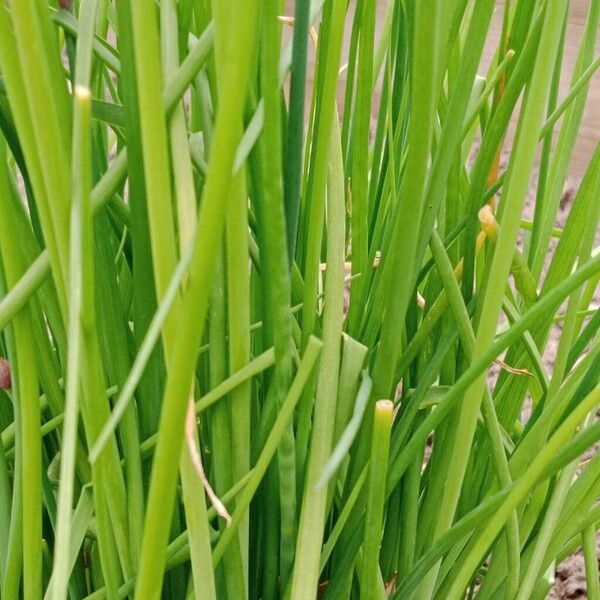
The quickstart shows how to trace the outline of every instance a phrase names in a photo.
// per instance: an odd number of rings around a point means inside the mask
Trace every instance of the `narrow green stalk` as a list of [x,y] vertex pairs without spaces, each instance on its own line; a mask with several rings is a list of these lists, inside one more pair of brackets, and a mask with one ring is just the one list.
[[45,230],[56,239],[56,254],[53,273],[58,288],[59,298],[64,299],[68,268],[68,251],[70,183],[69,161],[71,154],[66,140],[70,140],[70,131],[65,128],[65,109],[69,104],[58,104],[66,99],[66,83],[57,79],[57,69],[52,66],[58,59],[58,53],[44,55],[44,44],[31,45],[31,39],[43,40],[50,34],[33,1],[29,0],[15,4],[11,10],[17,49],[22,69],[26,72],[39,74],[38,78],[24,77],[23,82],[32,121],[34,138],[39,151],[43,148],[46,155],[45,160],[38,162],[46,192],[40,199],[42,207],[44,200],[48,203],[44,210]]
[[[190,556],[192,567],[194,594],[196,599],[217,600],[215,587],[214,574],[212,567],[210,539],[210,530],[204,489],[190,457],[188,448],[184,447],[179,466],[181,474],[186,518],[188,529]],[[194,439],[194,446],[198,442]]]
[[74,97],[74,115],[72,151],[73,159],[71,226],[69,273],[69,314],[68,351],[63,434],[63,448],[58,502],[54,568],[53,573],[52,600],[60,600],[66,598],[69,575],[69,565],[74,481],[78,417],[78,397],[80,390],[80,355],[82,351],[81,339],[83,312],[91,308],[89,297],[89,281],[93,274],[89,272],[92,267],[92,218],[90,206],[91,176],[91,144],[90,137],[91,115],[91,95],[88,88],[91,68],[91,46],[97,3],[93,0],[82,3],[80,12],[81,32],[77,56],[76,86]]
[[[75,453],[77,433],[81,344],[81,323],[83,309],[89,307],[89,300],[86,307],[82,299],[88,292],[84,287],[84,269],[91,267],[91,217],[89,206],[90,178],[91,174],[90,157],[90,97],[89,90],[79,86],[75,92],[74,129],[73,155],[74,159],[74,197],[72,207],[71,234],[71,254],[69,280],[69,355],[68,360],[63,431],[63,458],[61,466],[55,551],[55,563],[53,571],[54,583],[51,596],[56,600],[66,597],[68,577],[68,565],[71,517],[73,496],[73,479],[75,472]],[[91,2],[91,10],[95,9],[95,3]]]
[[[140,121],[148,216],[155,282],[158,298],[162,299],[168,287],[169,280],[176,264],[176,249],[169,167],[166,128],[161,100],[161,71],[158,29],[154,7],[140,0],[131,0],[131,8],[137,84],[138,88],[138,109]],[[166,331],[174,331],[173,316],[167,317]]]
[[12,492],[8,466],[4,444],[0,442],[0,501],[2,508],[0,514],[0,542],[2,546],[0,550],[0,589],[2,589],[2,580],[6,569],[7,557],[7,552],[10,534],[11,518],[11,508]]
[[[263,35],[260,59],[261,89],[264,101],[265,110],[269,116],[264,125],[259,147],[261,187],[257,194],[256,210],[261,246],[261,276],[264,289],[265,344],[274,346],[276,362],[263,410],[260,437],[264,438],[277,410],[281,407],[292,377],[292,338],[291,283],[288,253],[289,246],[295,242],[295,232],[291,241],[287,239],[286,216],[288,227],[294,219],[294,205],[285,206],[282,154],[282,122],[278,55],[271,50],[281,45],[281,26],[278,20],[278,2],[269,1],[264,8]],[[280,523],[279,574],[281,587],[285,588],[293,566],[298,511],[296,493],[296,442],[294,438],[293,424],[290,423],[277,453]],[[303,120],[304,115],[295,114],[294,118]],[[298,181],[291,186],[299,184],[299,174],[295,173]],[[302,122],[298,131],[302,132]]]
[[587,596],[588,600],[598,600],[600,597],[600,577],[598,569],[598,559],[596,545],[596,527],[593,525],[587,527],[583,532],[582,536],[583,542],[583,550],[585,562],[585,566],[587,585]]
[[585,89],[590,79],[600,66],[600,56],[593,60],[581,75],[572,85],[568,93],[563,100],[547,119],[542,128],[540,134],[540,138],[545,137],[552,129],[557,122],[581,91]]
[[394,406],[390,400],[380,400],[375,405],[375,412],[367,493],[367,502],[365,522],[365,536],[362,551],[361,578],[361,599],[369,600],[379,598],[378,581],[380,576],[379,563],[379,551],[381,542],[385,496],[385,484],[391,427],[393,418]]
[[[30,158],[28,162],[29,175],[38,200],[38,208],[45,225],[45,237],[48,255],[48,267],[51,263],[53,267],[53,275],[56,279],[58,296],[61,300],[61,308],[64,313],[65,305],[64,299],[65,279],[61,255],[59,253],[57,237],[48,208],[48,193],[43,171],[38,159],[35,155],[38,142],[36,138],[34,123],[28,110],[27,92],[21,68],[20,58],[17,52],[16,40],[12,28],[9,12],[5,10],[0,12],[0,66],[2,70],[4,80],[12,102],[11,108],[20,137],[20,142],[25,156]],[[56,153],[56,145],[52,145],[53,153]],[[46,135],[50,135],[56,131],[49,130]],[[35,56],[30,59],[35,60]]]
[[417,553],[418,523],[418,516],[420,485],[420,477],[423,460],[422,454],[419,453],[414,456],[413,462],[402,481],[401,486],[399,490],[402,495],[397,501],[401,501],[400,512],[400,519],[399,523],[405,533],[399,541],[397,573],[399,577],[405,576],[412,571]]
[[300,196],[302,173],[304,119],[305,91],[307,63],[307,49],[310,7],[310,2],[296,2],[294,8],[295,12],[290,81],[289,117],[283,165],[285,210],[288,248],[288,261],[294,261],[300,205]]
[[[248,230],[247,209],[247,194],[244,182],[245,172],[243,168],[233,181],[231,192],[232,198],[226,218],[226,246],[228,286],[229,360],[230,371],[236,372],[248,365],[250,354],[250,262],[247,244],[239,243],[244,238]],[[251,424],[250,381],[246,381],[235,388],[231,395],[229,405],[231,422],[233,426],[233,480],[237,481],[247,474],[250,468],[251,440],[250,422]],[[245,582],[247,587],[248,576],[249,514],[240,530],[240,543]]]
[[[21,428],[22,443],[24,448],[22,470],[20,474],[23,480],[23,489],[27,491],[23,495],[23,594],[33,600],[42,598],[42,510],[41,477],[41,455],[40,414],[37,389],[38,380],[36,370],[34,346],[26,312],[21,312],[13,321],[14,335],[19,341],[16,349],[17,401],[21,404],[22,418]],[[4,270],[8,271],[6,263]]]
[[369,143],[371,116],[370,110],[372,89],[375,19],[376,3],[368,1],[362,2],[362,15],[354,22],[360,25],[359,51],[357,69],[360,74],[357,84],[351,145],[352,149],[351,191],[352,205],[352,273],[362,275],[352,284],[349,318],[349,331],[354,334],[361,320],[364,307],[364,301],[369,282],[371,270],[369,263],[368,222],[368,184],[369,162]]
[[324,545],[321,553],[320,568],[322,573],[339,539],[339,537],[350,516],[359,497],[363,492],[364,485],[367,479],[369,465],[367,465],[359,477],[343,508],[339,515],[338,519]]
[[3,330],[23,306],[28,299],[42,286],[47,276],[50,269],[50,264],[48,258],[48,254],[44,252],[32,263],[28,269],[18,281],[2,299],[0,303],[0,330]]
[[[20,414],[18,425],[19,446],[23,449],[20,460],[14,467],[21,467],[14,475],[20,482],[15,491],[14,499],[23,503],[20,509],[23,518],[13,509],[14,526],[11,530],[9,542],[16,549],[14,534],[22,538],[23,594],[33,599],[42,599],[42,525],[41,454],[40,411],[37,370],[34,343],[30,322],[31,317],[29,307],[16,314],[12,321],[13,339],[17,341],[14,351],[14,361],[11,367],[13,384],[15,389],[14,400]],[[5,214],[0,225],[0,247],[3,263],[3,270],[7,287],[18,281],[23,271],[23,259],[16,246],[11,245],[13,225],[10,211],[2,210]],[[0,194],[5,200],[9,198],[8,177],[4,139],[0,139]],[[20,567],[9,554],[7,561],[7,570],[4,575],[3,593],[17,595],[19,577],[9,581],[10,570]],[[18,492],[18,488],[27,490],[26,495]]]
[[319,272],[326,190],[329,162],[328,158],[332,150],[332,137],[335,109],[335,97],[344,25],[345,3],[341,0],[332,0],[329,24],[330,29],[327,41],[327,53],[324,62],[324,69],[317,125],[317,130],[313,132],[316,142],[312,150],[314,170],[311,174],[307,194],[310,199],[307,234],[305,243],[304,276],[304,292],[302,318],[302,338],[304,347],[308,338],[314,332],[317,283]]
[[317,386],[311,440],[296,548],[296,559],[293,572],[291,592],[291,600],[299,600],[313,596],[317,588],[319,573],[319,559],[325,525],[327,496],[327,486],[316,487],[332,448],[336,407],[333,400],[337,397],[343,316],[344,263],[345,237],[343,164],[338,126],[335,122],[331,141],[327,195],[328,210],[327,227],[327,270],[325,276],[325,287],[326,297],[323,321],[323,334],[324,346]]
[[[209,356],[210,385],[213,389],[224,381],[227,370],[227,349],[225,335],[227,324],[226,277],[224,267],[224,251],[218,259],[210,303],[209,342],[212,350]],[[227,396],[223,401],[214,406],[209,414],[211,434],[213,445],[211,460],[216,493],[219,494],[232,487],[234,471],[233,444],[233,415],[230,409],[230,400]],[[229,548],[224,558],[223,565],[224,583],[228,597],[244,597],[246,593],[244,573],[239,536],[235,536],[234,542]],[[225,530],[226,524],[221,521],[218,526],[221,531]],[[224,590],[219,594],[225,594]]]
[[[173,176],[178,229],[179,246],[181,254],[191,241],[194,235],[197,216],[196,198],[192,172],[192,163],[189,152],[187,136],[188,135],[183,102],[179,101],[173,108],[169,118],[168,126],[170,151]],[[163,85],[167,88],[179,66],[180,49],[178,43],[177,31],[178,27],[176,2],[169,0],[161,3],[161,36]]]

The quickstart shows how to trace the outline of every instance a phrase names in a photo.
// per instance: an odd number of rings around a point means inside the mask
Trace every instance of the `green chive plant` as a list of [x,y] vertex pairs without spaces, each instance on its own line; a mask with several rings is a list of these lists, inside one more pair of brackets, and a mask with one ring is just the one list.
[[[590,0],[568,94],[561,95],[569,0],[514,0],[497,7],[494,0],[387,0],[378,20],[375,0],[220,1],[198,0],[6,0],[0,3],[0,591],[2,599],[285,599],[542,600],[551,589],[555,564],[583,547],[589,599],[600,600],[595,538],[600,522],[600,455],[588,452],[600,439],[600,312],[594,307],[600,270],[596,231],[600,214],[600,145],[593,155],[563,225],[555,223],[592,76],[600,64],[595,56],[600,0]],[[502,15],[502,33],[489,68],[480,66],[495,9]],[[542,360],[558,325],[561,333],[552,366]],[[521,218],[535,172],[534,219]],[[505,142],[510,123],[517,123],[513,140]],[[503,147],[509,166],[499,168]]]

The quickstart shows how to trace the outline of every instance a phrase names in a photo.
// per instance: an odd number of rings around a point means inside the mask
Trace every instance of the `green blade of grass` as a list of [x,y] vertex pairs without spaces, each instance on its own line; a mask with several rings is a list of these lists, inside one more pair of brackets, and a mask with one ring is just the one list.
[[[42,553],[41,438],[39,429],[40,421],[40,408],[37,388],[38,382],[33,336],[31,332],[29,307],[16,314],[12,321],[13,337],[19,341],[14,350],[14,360],[11,365],[12,379],[15,390],[15,399],[20,417],[16,418],[18,441],[20,449],[27,448],[26,452],[20,451],[20,460],[15,462],[15,477],[21,481],[14,490],[11,530],[9,536],[9,552],[3,584],[3,594],[18,594],[21,563],[23,567],[23,593],[34,599],[42,597]],[[23,271],[23,259],[18,250],[11,242],[13,228],[10,210],[0,224],[0,243],[4,275],[9,286],[17,282]],[[5,147],[2,138],[0,153],[0,195],[6,200],[9,196]],[[22,561],[15,562],[16,556],[10,550],[22,550]],[[16,512],[14,505],[15,501],[23,504]],[[27,495],[19,490],[27,488]]]
[[584,531],[582,535],[583,539],[583,547],[585,562],[585,566],[587,585],[587,596],[589,600],[598,600],[600,597],[600,576],[598,570],[598,566],[596,546],[596,526],[588,526]]
[[[287,213],[286,202],[284,187],[281,138],[283,125],[278,67],[280,58],[271,49],[281,44],[281,26],[279,22],[277,2],[269,2],[265,8],[263,38],[260,59],[261,89],[265,110],[271,116],[265,121],[259,147],[261,189],[255,191],[258,232],[261,249],[261,274],[264,301],[265,343],[274,346],[276,361],[263,409],[259,438],[265,438],[289,387],[292,376],[292,338],[291,281],[288,254],[289,245],[294,243],[295,232],[291,241],[287,239],[286,221],[293,217]],[[296,469],[296,443],[292,424],[290,422],[277,453],[280,521],[279,563],[280,587],[285,588],[293,565],[297,524]],[[294,118],[303,120],[304,116],[297,113]],[[302,121],[298,131],[302,132]]]
[[305,92],[307,64],[307,48],[310,6],[310,2],[296,2],[294,9],[294,29],[292,51],[290,84],[289,117],[285,150],[283,178],[284,184],[285,212],[287,229],[288,255],[288,260],[292,261],[295,255],[295,251],[300,205],[300,197],[302,173]]
[[[370,112],[372,88],[375,21],[375,2],[362,2],[361,16],[355,20],[355,24],[360,24],[360,33],[357,69],[360,74],[357,84],[351,145],[352,149],[351,156],[352,161],[351,180],[352,208],[352,274],[362,274],[352,285],[348,331],[353,334],[358,328],[364,307],[364,299],[369,283],[370,268],[368,246],[368,205],[369,140],[371,116]],[[356,10],[360,10],[360,2]],[[347,98],[352,96],[347,94]]]
[[89,88],[91,65],[91,50],[97,3],[92,0],[82,4],[80,12],[81,32],[77,55],[76,87],[74,101],[73,146],[73,196],[71,212],[71,228],[69,272],[69,351],[67,371],[63,431],[63,452],[58,500],[55,557],[52,577],[54,581],[51,598],[55,600],[66,598],[69,572],[73,493],[77,436],[79,381],[80,374],[81,332],[84,320],[83,312],[90,309],[90,302],[83,299],[89,293],[87,289],[89,283],[92,247],[90,198],[91,182],[91,143],[90,136],[91,114],[91,96]]
[[367,504],[365,520],[365,537],[362,550],[361,579],[361,599],[374,599],[379,597],[378,580],[380,576],[379,565],[379,549],[381,541],[385,496],[385,478],[387,471],[387,461],[389,450],[390,433],[393,419],[394,405],[390,400],[380,400],[375,405],[375,412],[371,453],[367,491]]
[[339,131],[337,121],[333,126],[327,188],[328,220],[327,267],[325,281],[325,291],[327,295],[324,311],[323,329],[324,347],[316,393],[314,415],[305,484],[296,547],[296,556],[291,585],[291,599],[296,600],[312,596],[317,587],[319,572],[319,558],[325,524],[327,497],[328,491],[326,487],[318,489],[317,485],[332,447],[335,422],[336,406],[334,400],[337,396],[339,381],[339,368],[343,319],[344,253],[345,240],[343,167]]

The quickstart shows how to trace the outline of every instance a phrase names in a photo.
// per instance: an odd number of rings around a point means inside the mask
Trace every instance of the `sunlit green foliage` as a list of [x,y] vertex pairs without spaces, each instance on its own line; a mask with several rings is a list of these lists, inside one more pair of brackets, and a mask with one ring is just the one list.
[[[0,3],[0,385],[0,598],[273,599],[542,599],[549,593],[556,563],[583,546],[590,599],[600,600],[594,535],[600,523],[600,456],[588,452],[600,439],[600,318],[594,300],[600,275],[597,229],[600,213],[600,145],[592,157],[564,222],[556,223],[591,79],[600,62],[595,56],[600,0],[591,0],[568,95],[560,97],[569,0],[418,0],[299,0],[285,4],[268,0],[61,0],[11,0]],[[482,59],[495,9],[502,15],[502,33],[489,69]],[[556,357],[550,366],[543,358],[560,323]],[[533,221],[522,219],[525,202],[533,203]],[[499,169],[503,147],[509,164]]]

